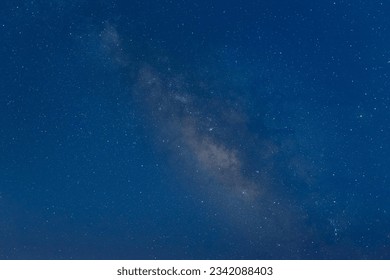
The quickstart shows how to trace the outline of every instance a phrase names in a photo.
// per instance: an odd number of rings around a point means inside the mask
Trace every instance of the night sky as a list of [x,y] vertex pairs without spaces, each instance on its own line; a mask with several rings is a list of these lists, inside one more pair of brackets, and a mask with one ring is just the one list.
[[373,0],[313,1],[304,0],[182,1],[111,1],[95,0],[18,1],[4,0],[0,7],[0,259],[390,259],[390,2]]

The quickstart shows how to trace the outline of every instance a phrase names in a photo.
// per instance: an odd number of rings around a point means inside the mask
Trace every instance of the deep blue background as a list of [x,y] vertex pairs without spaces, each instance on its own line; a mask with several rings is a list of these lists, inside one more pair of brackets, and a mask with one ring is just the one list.
[[[390,5],[385,1],[240,1],[235,3],[222,1],[3,1],[0,5],[0,259],[250,259],[273,258],[388,259],[390,255],[389,183],[390,159],[390,90]],[[283,153],[276,159],[274,172],[283,184],[272,194],[288,207],[300,208],[305,217],[297,217],[304,224],[297,231],[307,241],[297,244],[286,235],[280,242],[263,237],[259,227],[254,235],[235,225],[230,215],[211,194],[196,190],[200,179],[176,161],[173,149],[160,147],[165,119],[157,120],[144,100],[133,93],[138,71],[144,63],[152,65],[161,76],[170,75],[161,58],[166,58],[175,73],[184,73],[184,80],[191,85],[203,81],[223,103],[218,109],[234,104],[247,116],[247,130],[237,137],[218,111],[210,114],[227,132],[218,138],[225,146],[235,146],[246,159],[247,171],[256,163],[256,135],[267,135]],[[197,86],[188,91],[201,115],[214,109]],[[112,37],[102,41],[103,30],[114,31],[120,41]],[[302,171],[302,160],[291,167],[292,158],[303,156],[307,171]],[[308,182],[293,175],[302,172],[316,180]],[[262,220],[262,214],[256,212],[254,220]],[[249,134],[254,143],[246,140]],[[182,165],[191,165],[191,159]]]

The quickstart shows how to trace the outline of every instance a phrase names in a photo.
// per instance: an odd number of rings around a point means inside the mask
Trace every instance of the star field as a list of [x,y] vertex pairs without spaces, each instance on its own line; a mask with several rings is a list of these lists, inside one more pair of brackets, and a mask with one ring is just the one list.
[[390,250],[389,133],[390,114],[389,75],[390,68],[388,3],[380,1],[275,1],[248,1],[232,4],[221,1],[74,1],[33,1],[18,3],[5,0],[0,11],[0,95],[0,259],[388,259]]

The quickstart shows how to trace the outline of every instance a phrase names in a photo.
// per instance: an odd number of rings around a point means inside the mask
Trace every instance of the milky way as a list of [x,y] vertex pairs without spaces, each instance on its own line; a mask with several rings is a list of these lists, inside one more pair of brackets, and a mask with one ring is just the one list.
[[389,258],[390,234],[388,174],[390,165],[389,100],[388,6],[384,1],[322,1],[314,4],[310,1],[242,1],[234,3],[223,1],[111,1],[62,0],[49,3],[39,1],[6,1],[0,12],[2,75],[0,85],[3,96],[0,105],[0,142],[2,149],[0,160],[0,258],[129,259],[187,258],[284,259]]
[[[125,51],[118,33],[112,25],[107,24],[101,34],[103,48],[111,58],[113,64],[120,67],[129,86],[128,94],[137,101],[154,132],[156,148],[169,153],[171,167],[177,174],[186,174],[181,176],[183,185],[189,188],[188,193],[197,193],[214,208],[215,212],[220,212],[223,219],[239,230],[244,238],[248,239],[255,249],[271,256],[278,256],[278,248],[284,246],[304,248],[303,244],[310,243],[313,230],[307,223],[307,213],[300,203],[291,198],[295,188],[306,189],[314,175],[307,171],[311,168],[299,154],[296,141],[289,131],[272,131],[262,124],[263,129],[255,130],[250,128],[251,120],[231,87],[225,84],[222,89],[217,89],[224,79],[223,74],[209,86],[195,70],[190,73],[179,73],[165,56],[156,56],[154,61],[130,61],[134,54]],[[294,176],[294,185],[285,184],[284,180]],[[217,96],[214,92],[224,90],[228,91]],[[264,251],[271,246],[273,253]],[[299,248],[295,254],[300,255]]]

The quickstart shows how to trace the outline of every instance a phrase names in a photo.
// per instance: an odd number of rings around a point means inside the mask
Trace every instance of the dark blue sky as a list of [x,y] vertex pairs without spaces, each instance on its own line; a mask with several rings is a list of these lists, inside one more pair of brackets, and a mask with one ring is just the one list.
[[0,258],[5,259],[390,259],[390,191],[389,187],[390,155],[390,90],[390,26],[389,3],[384,1],[242,1],[235,3],[223,1],[3,1],[0,5],[0,149]]

